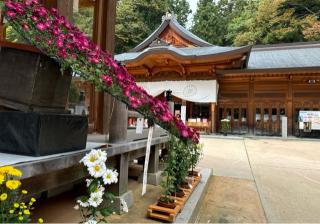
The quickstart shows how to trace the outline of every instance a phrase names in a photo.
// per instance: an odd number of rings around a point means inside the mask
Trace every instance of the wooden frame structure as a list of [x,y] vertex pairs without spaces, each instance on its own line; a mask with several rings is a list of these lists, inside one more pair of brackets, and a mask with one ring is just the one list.
[[[73,8],[75,4],[79,7],[94,7],[93,39],[102,49],[113,53],[115,42],[115,29],[116,7],[116,0],[42,0],[41,2],[48,8],[54,7],[58,9],[61,15],[65,16],[69,21],[73,21]],[[92,84],[85,82],[81,82],[81,86],[89,96],[89,124],[91,132],[104,133],[108,133],[109,126],[107,117],[110,116],[110,109],[108,105],[111,99],[109,95],[102,93],[95,92],[95,88]],[[35,52],[39,52],[35,47],[24,44],[7,42],[5,36],[6,36],[2,17],[0,11],[0,46],[8,46],[19,49]]]

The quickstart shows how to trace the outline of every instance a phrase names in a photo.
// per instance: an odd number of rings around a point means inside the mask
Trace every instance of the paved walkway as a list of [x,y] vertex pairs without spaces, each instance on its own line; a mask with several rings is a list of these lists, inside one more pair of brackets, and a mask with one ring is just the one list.
[[[290,140],[286,141],[277,139],[217,139],[204,137],[202,141],[205,144],[204,157],[199,166],[206,167],[211,167],[215,176],[227,177],[233,180],[246,181],[251,181],[253,187],[256,191],[264,213],[268,222],[320,222],[320,141],[308,141]],[[244,201],[242,207],[249,206]],[[237,192],[241,195],[241,189]],[[233,221],[232,218],[226,221]]]

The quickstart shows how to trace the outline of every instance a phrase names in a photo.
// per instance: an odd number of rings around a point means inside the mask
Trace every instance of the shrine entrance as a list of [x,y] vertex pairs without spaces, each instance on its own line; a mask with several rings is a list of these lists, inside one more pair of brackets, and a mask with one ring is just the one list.
[[283,116],[286,116],[286,112],[285,103],[283,102],[273,102],[271,103],[256,103],[254,109],[254,133],[255,135],[276,136],[281,136],[281,121]]
[[218,130],[220,130],[221,126],[221,121],[222,119],[226,119],[230,120],[230,124],[231,130],[230,128],[230,133],[235,134],[247,134],[249,130],[248,125],[248,118],[247,120],[248,114],[248,107],[246,103],[231,104],[223,103],[219,105],[218,106],[218,114]]

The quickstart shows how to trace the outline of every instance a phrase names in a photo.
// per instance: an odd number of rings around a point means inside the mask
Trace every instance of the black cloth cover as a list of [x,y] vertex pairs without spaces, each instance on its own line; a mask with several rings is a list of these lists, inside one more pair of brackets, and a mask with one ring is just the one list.
[[88,120],[86,116],[80,116],[61,114],[47,114],[31,112],[0,112],[0,152],[33,156],[42,156],[78,150],[85,149],[86,145],[88,129]]

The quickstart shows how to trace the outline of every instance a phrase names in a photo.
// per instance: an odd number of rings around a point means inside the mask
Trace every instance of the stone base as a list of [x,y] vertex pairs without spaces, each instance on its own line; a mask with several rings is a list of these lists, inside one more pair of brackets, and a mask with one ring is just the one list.
[[212,175],[212,169],[206,168],[200,171],[202,177],[200,182],[189,198],[180,214],[177,217],[175,223],[195,223],[196,221],[196,217],[200,208],[201,203],[203,200],[207,191],[209,184],[209,180]]
[[[163,171],[159,171],[156,173],[148,173],[147,180],[147,184],[153,185],[156,186],[160,185],[162,178],[161,176],[162,172]],[[139,183],[142,183],[143,181],[143,172],[139,177],[138,179]]]
[[130,189],[130,191],[128,191],[120,196],[115,196],[114,205],[115,203],[115,208],[114,208],[116,213],[118,214],[122,214],[124,212],[122,211],[121,210],[121,200],[123,199],[126,203],[128,207],[129,208],[133,206],[134,200],[133,193]]

